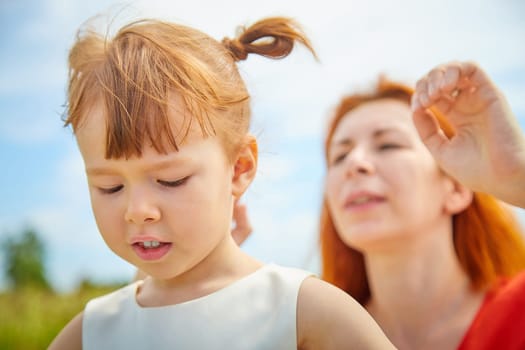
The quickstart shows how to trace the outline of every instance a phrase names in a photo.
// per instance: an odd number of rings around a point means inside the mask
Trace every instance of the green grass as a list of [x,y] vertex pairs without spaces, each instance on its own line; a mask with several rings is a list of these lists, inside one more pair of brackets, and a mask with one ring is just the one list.
[[69,294],[57,294],[35,289],[27,289],[14,292],[0,293],[0,350],[36,350],[46,349],[56,335],[73,317],[83,309],[88,300],[118,288],[118,286],[95,288],[97,287],[84,288],[77,292]]

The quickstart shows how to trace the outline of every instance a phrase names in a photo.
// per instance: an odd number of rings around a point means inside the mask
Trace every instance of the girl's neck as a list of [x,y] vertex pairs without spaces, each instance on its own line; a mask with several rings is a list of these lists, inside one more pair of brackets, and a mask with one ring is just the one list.
[[482,300],[483,294],[471,291],[469,278],[460,265],[453,246],[452,233],[445,230],[435,230],[431,232],[421,233],[407,240],[406,244],[386,252],[365,254],[365,258],[371,298],[366,307],[397,347],[401,349],[429,348],[430,344],[435,348],[456,348],[476,313]]
[[240,249],[229,235],[228,235],[223,242],[216,247],[207,257],[189,270],[173,278],[167,280],[147,277],[137,293],[137,302],[143,306],[159,306],[175,304],[191,300],[211,294],[244,277],[257,270],[262,264],[246,254]]

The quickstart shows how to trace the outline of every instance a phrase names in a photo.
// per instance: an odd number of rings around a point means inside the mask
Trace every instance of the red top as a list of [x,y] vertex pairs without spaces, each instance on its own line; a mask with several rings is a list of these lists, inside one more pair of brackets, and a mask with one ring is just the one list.
[[514,278],[501,282],[487,294],[484,301],[460,345],[457,350],[486,350],[490,349],[521,350],[525,349],[525,272],[522,272]]

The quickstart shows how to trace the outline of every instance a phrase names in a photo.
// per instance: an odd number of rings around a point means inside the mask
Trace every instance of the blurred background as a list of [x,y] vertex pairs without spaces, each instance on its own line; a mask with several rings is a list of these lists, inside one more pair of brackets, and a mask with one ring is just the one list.
[[[257,178],[245,197],[254,231],[242,248],[259,259],[318,271],[317,227],[323,179],[322,139],[326,119],[341,96],[359,89],[367,89],[375,83],[379,74],[411,84],[435,65],[453,60],[474,60],[485,69],[505,94],[525,131],[525,20],[525,2],[518,0],[413,0],[325,1],[317,2],[268,0],[264,1],[216,0],[172,1],[155,0],[124,2],[98,0],[82,1],[78,0],[18,1],[0,0],[0,223],[0,308],[29,303],[10,299],[19,286],[29,284],[48,291],[43,300],[60,297],[59,305],[69,305],[65,312],[77,313],[88,294],[66,300],[62,298],[86,289],[101,292],[131,280],[134,269],[108,250],[99,235],[91,212],[82,162],[70,129],[63,129],[61,119],[66,99],[67,55],[79,26],[90,17],[99,14],[115,28],[131,19],[142,17],[159,17],[195,27],[218,39],[234,36],[237,26],[250,24],[263,17],[277,15],[293,17],[302,24],[320,58],[319,63],[302,47],[280,62],[252,56],[239,65],[253,99],[253,131],[259,138],[260,162]],[[0,316],[0,340],[22,328],[6,316]],[[0,348],[31,348],[31,344],[20,345],[9,341],[0,342]],[[52,338],[54,329],[42,331],[40,343]],[[72,315],[58,317],[56,327],[60,328]],[[516,209],[521,221],[525,224],[525,211]]]

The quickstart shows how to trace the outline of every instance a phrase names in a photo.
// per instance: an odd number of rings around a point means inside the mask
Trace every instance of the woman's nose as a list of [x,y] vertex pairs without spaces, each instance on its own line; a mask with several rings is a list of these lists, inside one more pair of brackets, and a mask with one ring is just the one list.
[[345,160],[346,172],[347,176],[366,175],[370,175],[375,171],[375,167],[373,161],[368,152],[364,149],[358,148],[354,148],[347,156]]

